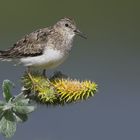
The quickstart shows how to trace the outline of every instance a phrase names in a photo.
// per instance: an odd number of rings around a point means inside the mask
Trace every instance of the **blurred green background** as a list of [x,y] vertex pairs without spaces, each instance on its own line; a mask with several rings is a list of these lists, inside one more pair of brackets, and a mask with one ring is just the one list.
[[[26,34],[31,32],[37,29],[52,25],[62,17],[69,16],[74,18],[80,30],[87,34],[88,38],[87,40],[77,37],[75,40],[73,49],[70,56],[66,62],[56,70],[61,70],[73,78],[84,79],[90,79],[98,83],[99,87],[99,91],[95,98],[93,98],[85,102],[69,105],[62,107],[52,107],[48,108],[40,105],[37,111],[31,115],[29,120],[24,124],[19,126],[15,135],[12,140],[70,140],[83,140],[87,139],[106,140],[140,140],[140,135],[139,131],[140,127],[140,89],[139,87],[140,79],[139,75],[140,71],[140,66],[139,62],[140,58],[140,15],[140,7],[139,9],[140,2],[136,0],[68,0],[21,0],[0,0],[0,49],[5,49],[12,46],[16,41]],[[8,63],[4,62],[0,62],[0,85],[4,79],[9,79],[16,83],[16,88],[13,90],[14,94],[19,93],[21,85],[19,84],[21,75],[23,74],[25,68],[21,66],[15,67]],[[5,139],[0,135],[0,140]],[[54,70],[48,73],[51,74]]]

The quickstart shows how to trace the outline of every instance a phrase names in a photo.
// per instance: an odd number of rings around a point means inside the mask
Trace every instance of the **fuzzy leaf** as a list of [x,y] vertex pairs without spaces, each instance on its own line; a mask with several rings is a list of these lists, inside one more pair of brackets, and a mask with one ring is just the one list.
[[3,115],[0,121],[0,132],[7,138],[11,138],[14,134],[16,130],[16,120],[12,112],[10,111],[6,111]]
[[5,103],[4,101],[0,101],[0,114],[2,112],[4,107]]
[[[23,93],[22,91],[20,94],[16,95],[14,99],[12,100],[15,102],[23,100],[26,100],[27,103],[28,105],[29,99],[27,99]],[[24,102],[26,101],[24,101],[22,101]]]
[[19,98],[18,100],[14,100],[15,104],[18,105],[24,106],[25,105],[29,105],[29,99],[24,99],[26,98],[22,99]]
[[8,80],[4,80],[3,83],[2,87],[3,91],[3,95],[7,103],[10,99],[11,98],[13,97],[10,91],[10,88],[14,86],[12,82]]
[[3,115],[4,111],[3,111],[5,103],[4,101],[0,101],[0,120],[1,120]]
[[23,100],[16,102],[15,101],[15,105],[13,109],[14,111],[22,114],[26,114],[30,113],[34,111],[36,107],[33,105],[29,105],[29,99],[23,99]]
[[19,113],[26,114],[33,112],[35,109],[35,107],[33,106],[21,106],[19,105],[18,107],[18,105],[14,107],[15,111]]
[[0,101],[0,106],[2,106],[6,103],[4,101]]
[[27,114],[23,114],[16,112],[14,113],[16,114],[14,114],[16,118],[17,122],[24,122],[28,120],[28,118]]

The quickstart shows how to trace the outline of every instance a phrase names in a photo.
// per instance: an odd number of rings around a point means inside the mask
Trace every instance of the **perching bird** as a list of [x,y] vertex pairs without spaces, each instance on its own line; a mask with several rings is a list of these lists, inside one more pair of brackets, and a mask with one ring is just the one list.
[[24,36],[23,38],[13,45],[13,47],[4,51],[0,51],[0,60],[5,61],[11,61],[15,60],[19,63],[22,64],[30,69],[43,69],[41,70],[48,69],[46,70],[56,67],[62,63],[67,57],[69,54],[71,50],[74,37],[76,34],[84,38],[86,38],[77,28],[75,23],[73,19],[68,18],[64,18],[60,20],[55,24],[53,26],[37,30],[36,31]]

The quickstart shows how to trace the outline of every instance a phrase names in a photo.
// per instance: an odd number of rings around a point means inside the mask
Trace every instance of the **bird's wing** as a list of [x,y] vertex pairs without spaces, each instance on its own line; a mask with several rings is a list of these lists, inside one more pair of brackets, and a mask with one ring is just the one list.
[[40,29],[27,35],[20,40],[16,43],[15,43],[13,47],[6,51],[3,51],[3,56],[5,56],[7,58],[19,58],[31,56],[37,56],[42,54],[44,50],[45,45],[44,45],[45,43],[43,42],[47,42],[47,37],[50,33],[52,30],[52,28],[51,27],[47,27],[49,28]]

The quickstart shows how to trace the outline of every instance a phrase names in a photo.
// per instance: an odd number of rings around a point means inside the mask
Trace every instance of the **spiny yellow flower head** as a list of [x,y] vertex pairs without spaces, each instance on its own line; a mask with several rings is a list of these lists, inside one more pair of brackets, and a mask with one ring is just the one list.
[[31,75],[31,78],[30,76],[25,74],[22,81],[23,81],[23,84],[25,88],[26,90],[27,88],[29,96],[32,95],[31,98],[35,99],[35,100],[40,102],[43,103],[54,103],[54,102],[57,98],[56,93],[53,86],[50,83],[48,79],[42,76],[37,73],[35,73]]
[[68,103],[80,100],[86,99],[92,96],[96,93],[97,89],[97,85],[93,82],[89,81],[85,81],[81,82],[77,80],[65,79],[61,78],[63,79],[57,79],[52,82],[55,88],[59,95],[60,101],[63,102]]
[[84,100],[94,95],[97,91],[97,84],[93,82],[89,81],[85,81],[81,82],[77,80],[73,80],[69,78],[67,78],[62,75],[56,76],[56,75],[49,79],[46,78],[42,76],[38,73],[34,73],[30,75],[30,76],[26,74],[23,78],[23,84],[26,90],[27,88],[28,92],[28,95],[32,97],[31,99],[35,99],[35,100],[40,102],[40,103],[56,105],[59,104],[64,105],[62,104],[74,102],[81,100]]

